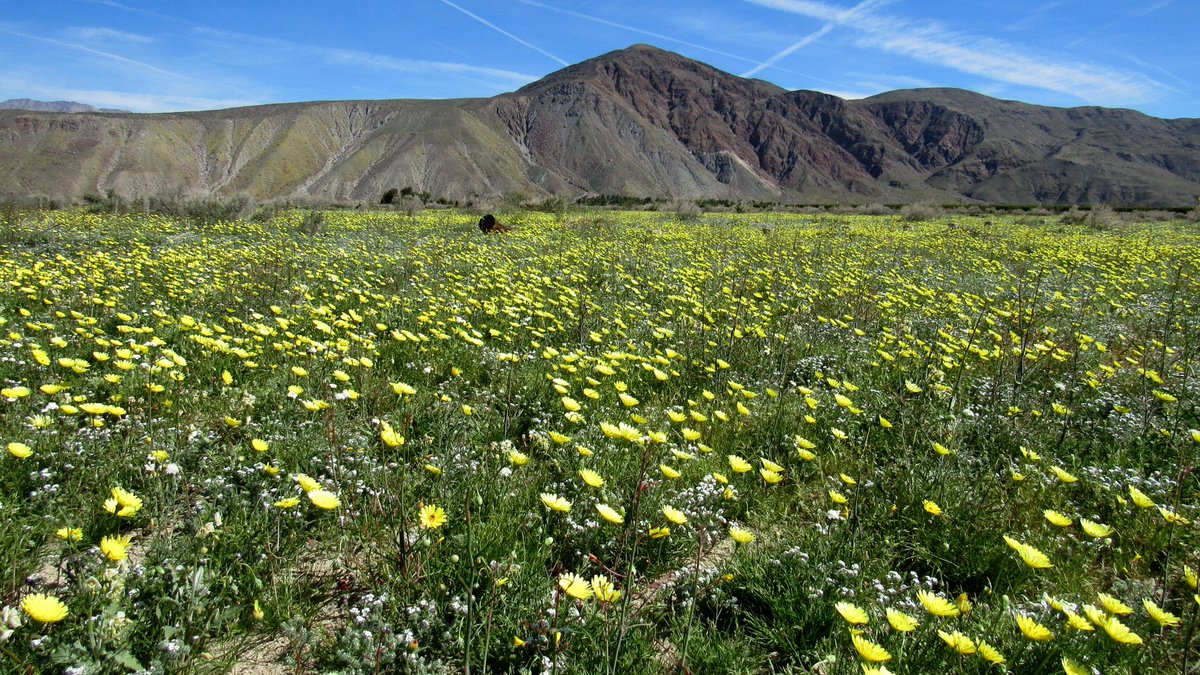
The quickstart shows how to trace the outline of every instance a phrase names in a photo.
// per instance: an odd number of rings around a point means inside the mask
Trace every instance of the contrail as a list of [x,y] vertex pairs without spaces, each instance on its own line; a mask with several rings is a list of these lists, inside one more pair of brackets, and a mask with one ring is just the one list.
[[829,32],[839,24],[874,5],[883,4],[883,0],[863,0],[859,4],[832,18],[822,27],[764,61],[742,75],[742,77],[751,77],[765,69],[771,67],[796,51],[818,40]]
[[482,24],[501,34],[506,36],[520,44],[536,51],[548,57],[564,66],[570,65],[568,62],[549,52],[520,38],[462,7],[448,0],[439,0],[444,4],[455,9]]
[[532,0],[516,0],[523,4],[568,15],[655,38],[699,49],[730,58],[751,63],[757,63],[756,60],[711,48],[706,46],[624,24],[567,9],[551,6]]

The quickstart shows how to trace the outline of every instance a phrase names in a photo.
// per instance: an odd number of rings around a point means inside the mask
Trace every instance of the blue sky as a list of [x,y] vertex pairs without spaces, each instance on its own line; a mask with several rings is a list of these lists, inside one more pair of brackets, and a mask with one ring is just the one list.
[[686,2],[527,0],[300,0],[258,2],[217,0],[0,0],[0,98],[64,99],[143,112],[207,109],[264,103],[340,99],[479,97],[510,91],[566,65],[639,42],[660,46],[740,75],[753,75],[789,89],[815,89],[846,97],[861,97],[893,89],[936,86],[962,87],[993,96],[1056,106],[1095,105],[1133,108],[1160,117],[1200,117],[1200,51],[1193,46],[1200,15],[1198,0],[690,0]]

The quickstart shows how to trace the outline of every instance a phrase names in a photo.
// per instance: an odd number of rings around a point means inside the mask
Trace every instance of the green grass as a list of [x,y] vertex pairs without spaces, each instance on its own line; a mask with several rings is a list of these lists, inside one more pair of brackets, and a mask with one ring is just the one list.
[[[864,672],[839,601],[866,612],[860,637],[887,651],[891,673],[999,671],[978,654],[958,654],[940,635],[960,634],[998,650],[1014,673],[1064,672],[1063,659],[1107,672],[1182,672],[1191,666],[1199,601],[1185,571],[1197,569],[1197,348],[1200,236],[1186,223],[1154,223],[1104,233],[1081,226],[1030,227],[1013,220],[908,223],[889,216],[706,215],[685,224],[656,213],[524,214],[511,236],[483,237],[468,214],[325,213],[320,229],[306,212],[282,212],[269,222],[186,223],[161,216],[25,213],[0,229],[0,442],[26,444],[0,458],[0,600],[12,632],[0,640],[0,671],[203,672],[226,669],[253,652],[287,672]],[[41,625],[20,608],[31,592],[59,597],[70,613],[61,621]],[[568,574],[612,581],[619,596],[573,598],[559,582]],[[1118,618],[1143,644],[1119,644],[1098,622],[1118,634],[1101,592],[1134,610]],[[965,608],[958,617],[934,617],[917,599],[930,591]],[[143,502],[125,518],[104,508],[118,486]],[[1031,568],[1004,537],[1044,554],[1052,568]],[[1016,617],[1030,617],[1053,634],[1045,641],[1023,636]],[[125,560],[107,559],[100,541],[131,537]],[[919,620],[912,633],[889,627],[888,608]],[[421,508],[444,508],[446,524],[423,527]],[[338,499],[331,510],[300,485],[309,481]],[[1144,600],[1177,616],[1179,625],[1161,627]],[[1091,632],[1068,628],[1068,611],[1086,617],[1091,605]],[[542,494],[571,502],[568,513],[548,509]],[[624,522],[606,522],[596,505],[611,506]],[[1049,523],[1046,509],[1070,518],[1067,528]],[[596,471],[604,485],[586,485],[579,470]],[[59,528],[81,528],[79,541],[57,537]],[[746,544],[731,541],[734,526],[754,535]],[[687,522],[670,523],[663,506],[681,511]],[[1142,509],[1130,487],[1155,503]]]

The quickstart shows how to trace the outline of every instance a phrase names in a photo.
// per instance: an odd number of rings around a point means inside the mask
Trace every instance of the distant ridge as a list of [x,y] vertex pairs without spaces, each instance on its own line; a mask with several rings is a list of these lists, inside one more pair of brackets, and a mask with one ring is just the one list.
[[340,101],[272,105],[213,111],[146,115],[0,111],[0,195],[70,198],[110,190],[128,197],[246,195],[259,199],[307,197],[340,202],[377,202],[388,189],[409,187],[441,198],[469,200],[519,194],[529,197],[607,195],[667,198],[753,199],[786,202],[897,203],[914,201],[1192,206],[1200,194],[1200,119],[1158,119],[1130,110],[1091,107],[1057,108],[1005,101],[954,88],[893,91],[857,101],[811,91],[788,91],[762,80],[741,78],[653,46],[636,45],[564,68],[515,92],[485,99]]
[[0,110],[23,110],[45,112],[76,113],[83,112],[101,112],[106,113],[129,112],[125,110],[106,108],[99,108],[86,104],[70,101],[56,101],[50,102],[24,98],[0,101]]

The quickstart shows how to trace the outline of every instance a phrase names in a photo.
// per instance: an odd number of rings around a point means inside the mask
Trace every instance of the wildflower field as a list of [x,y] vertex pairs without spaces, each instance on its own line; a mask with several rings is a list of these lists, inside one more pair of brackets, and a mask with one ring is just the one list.
[[1200,424],[1200,232],[1182,221],[1097,229],[992,216],[910,223],[888,216],[709,214],[687,223],[661,213],[514,214],[514,234],[483,237],[470,213],[284,212],[266,222],[191,223],[158,216],[59,211],[18,214],[0,225],[0,607],[0,672],[203,672],[914,673],[1187,673],[1196,671]]

